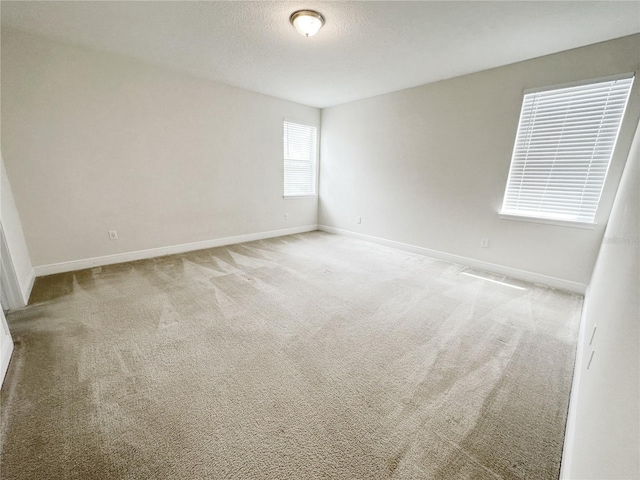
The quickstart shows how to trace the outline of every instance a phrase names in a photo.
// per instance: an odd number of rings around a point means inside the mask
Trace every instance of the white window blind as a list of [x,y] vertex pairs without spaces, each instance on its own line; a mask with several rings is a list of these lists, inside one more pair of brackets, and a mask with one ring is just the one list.
[[525,94],[522,107],[517,135],[501,214],[576,222],[593,223],[633,81],[633,77],[614,80]]
[[284,196],[308,196],[316,194],[317,129],[313,126],[284,121]]

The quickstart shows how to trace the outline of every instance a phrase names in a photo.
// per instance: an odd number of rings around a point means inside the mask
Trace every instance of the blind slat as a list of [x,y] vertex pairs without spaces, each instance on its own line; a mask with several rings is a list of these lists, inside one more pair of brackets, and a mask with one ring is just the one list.
[[316,195],[317,131],[316,127],[285,121],[283,127],[284,135],[283,139],[284,149],[284,196],[295,196]]
[[520,118],[502,210],[506,214],[583,222],[593,222],[595,217],[602,190],[634,79],[629,78],[525,94],[523,101]]

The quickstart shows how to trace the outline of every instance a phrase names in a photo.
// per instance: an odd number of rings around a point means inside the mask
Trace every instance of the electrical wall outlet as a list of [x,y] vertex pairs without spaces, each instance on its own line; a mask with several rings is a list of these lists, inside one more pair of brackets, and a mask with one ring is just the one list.
[[118,239],[118,235],[117,231],[113,230],[109,231],[108,232],[110,240],[116,240]]
[[482,238],[480,242],[480,246],[483,248],[488,248],[489,246],[489,239],[487,238]]
[[357,224],[361,224],[362,222],[362,218],[361,216],[357,216],[356,218],[356,222]]

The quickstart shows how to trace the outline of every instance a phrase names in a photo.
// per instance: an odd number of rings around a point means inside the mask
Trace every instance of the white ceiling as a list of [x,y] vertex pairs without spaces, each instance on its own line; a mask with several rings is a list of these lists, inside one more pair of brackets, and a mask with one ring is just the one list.
[[[317,107],[324,107],[499,66],[606,40],[640,32],[640,2],[601,1],[477,2],[383,2],[369,1],[351,2],[299,1],[283,2],[176,2],[154,1],[130,2],[100,1],[59,2],[18,2],[2,1],[0,5],[3,25],[134,57],[151,63],[176,69],[201,77]],[[326,25],[315,37],[304,38],[289,24],[288,17],[294,10],[313,7],[326,17]]]

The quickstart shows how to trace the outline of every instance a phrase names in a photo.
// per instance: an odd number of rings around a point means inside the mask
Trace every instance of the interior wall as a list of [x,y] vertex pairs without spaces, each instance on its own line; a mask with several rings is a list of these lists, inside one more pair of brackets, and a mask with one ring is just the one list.
[[[283,200],[283,167],[282,126],[283,118],[318,125],[320,113],[317,109],[193,77],[125,57],[58,42],[10,29],[2,28],[2,150],[33,264],[38,266],[168,246],[317,224],[317,198]],[[109,240],[108,230],[117,230],[119,240]]]
[[586,297],[583,329],[572,396],[562,477],[568,479],[623,479],[640,478],[640,348],[639,343],[640,293],[640,131],[639,127],[620,185]]
[[10,332],[5,318],[3,309],[0,307],[0,387],[2,386],[10,361],[14,346]]
[[[639,84],[636,80],[607,180],[596,220],[597,226],[592,230],[502,219],[498,218],[507,179],[524,90],[634,71],[640,69],[640,34],[532,60],[325,109],[322,113],[322,125],[319,224],[390,240],[586,285],[590,277],[618,183],[640,113]],[[480,247],[481,238],[489,238],[489,248]]]
[[[35,277],[29,252],[23,232],[21,220],[18,214],[11,186],[7,174],[3,158],[0,153],[0,224],[1,230],[0,235],[4,235],[5,244],[1,238],[2,246],[2,267],[13,270],[9,273],[3,270],[1,277],[3,282],[2,289],[7,295],[5,308],[13,309],[25,306],[28,301]],[[5,284],[5,280],[15,283],[11,285]],[[13,294],[17,288],[17,295]]]

